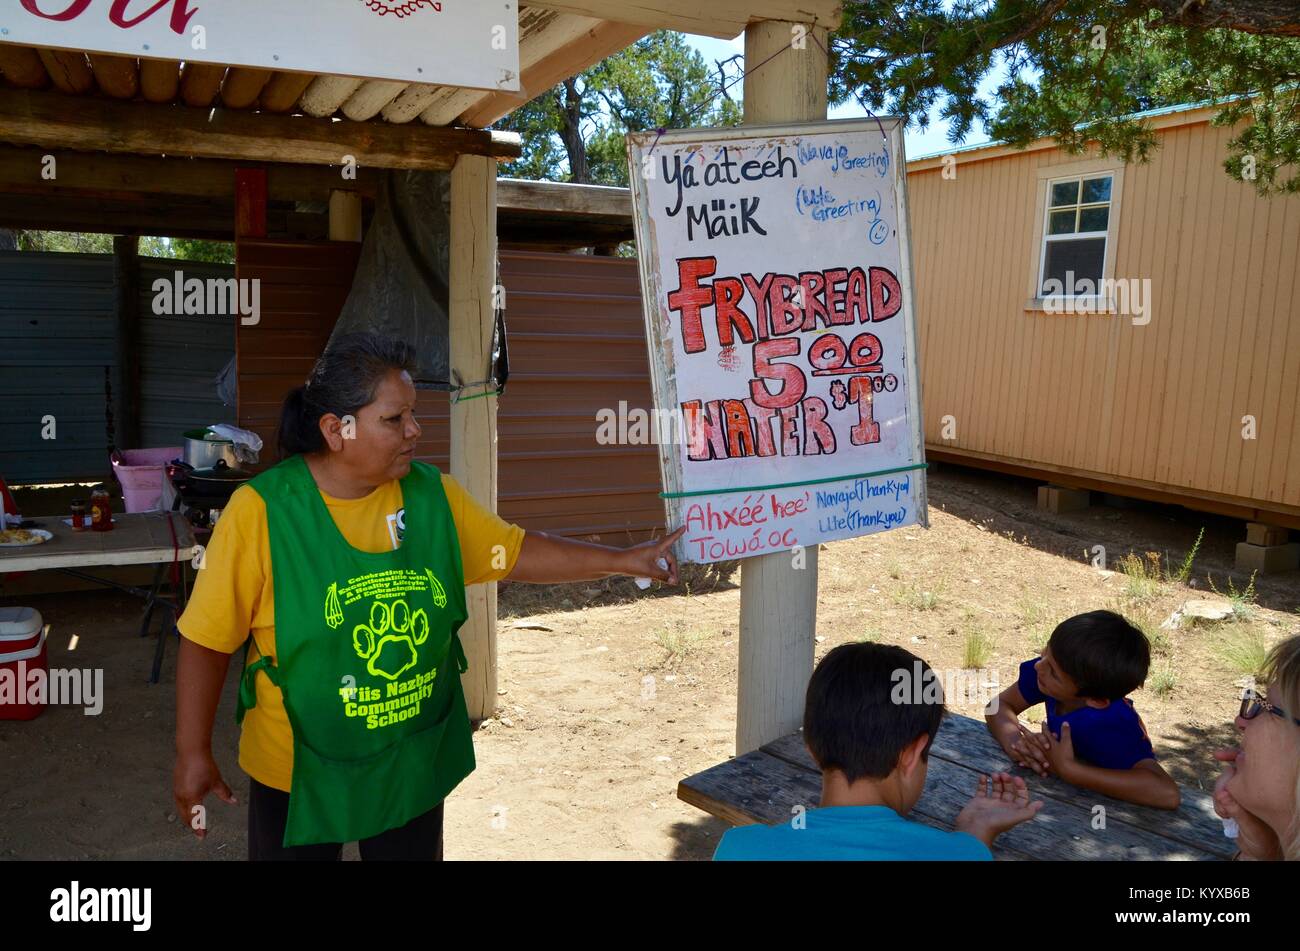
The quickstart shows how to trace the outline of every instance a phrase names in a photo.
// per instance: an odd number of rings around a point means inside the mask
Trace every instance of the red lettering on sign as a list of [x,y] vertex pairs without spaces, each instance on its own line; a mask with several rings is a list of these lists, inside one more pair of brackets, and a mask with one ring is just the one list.
[[720,346],[733,346],[733,325],[744,343],[752,343],[755,339],[755,331],[748,317],[737,305],[744,293],[744,287],[741,280],[734,278],[721,278],[714,282],[715,291],[718,295],[716,305],[716,321]]
[[874,394],[871,377],[860,376],[850,379],[848,395],[849,402],[859,405],[859,421],[850,428],[850,442],[856,446],[873,444],[880,442],[880,426],[874,419]]
[[826,423],[827,407],[824,401],[817,397],[810,397],[803,402],[804,422],[804,455],[813,455],[821,453],[832,454],[837,450],[833,429]]
[[[849,273],[846,306],[846,323],[867,322],[870,318],[870,314],[868,302],[868,284],[866,275],[861,268],[854,267]],[[854,315],[855,310],[857,314],[856,319]]]
[[871,308],[873,321],[881,321],[893,316],[901,309],[902,297],[900,284],[894,274],[882,267],[870,267]]
[[[753,362],[755,379],[750,381],[751,395],[754,402],[767,408],[778,409],[793,406],[803,398],[807,385],[806,379],[802,371],[797,365],[771,362],[776,357],[798,355],[801,348],[801,341],[796,338],[762,340],[753,346]],[[775,392],[769,391],[763,380],[774,380],[782,382]]]
[[679,312],[684,349],[688,353],[701,352],[707,348],[702,324],[702,309],[715,301],[712,286],[701,286],[700,278],[710,277],[717,271],[717,257],[683,258],[678,261],[679,275],[679,288],[666,295],[670,310]]
[[738,400],[725,400],[723,404],[727,434],[728,457],[750,456],[755,454],[755,444],[750,418],[742,402]]
[[824,326],[830,326],[831,322],[826,304],[820,297],[826,286],[826,276],[818,272],[802,272],[799,277],[805,311],[805,315],[802,330],[806,332],[815,330],[818,317],[822,320]]
[[57,21],[65,21],[74,19],[82,14],[90,4],[91,0],[74,0],[69,7],[60,13],[47,13],[41,10],[38,6],[37,0],[21,0],[22,7],[29,12],[40,17]]
[[775,494],[770,495],[770,502],[773,513],[777,518],[793,517],[803,513],[807,510],[808,496],[806,492],[803,497],[784,501],[779,500]]
[[796,278],[786,275],[775,275],[769,294],[769,308],[771,323],[771,332],[773,336],[784,336],[799,330],[803,321],[802,309],[795,299],[795,289],[800,285]]
[[[132,18],[128,18],[128,9],[134,0],[114,0],[107,16],[109,21],[120,28],[128,29],[147,19],[165,6],[172,5],[169,27],[177,34],[184,34],[190,21],[199,10],[189,8],[189,0],[158,0],[150,7]],[[52,13],[43,11],[38,4],[38,0],[21,0],[22,7],[34,15],[56,21],[69,21],[80,17],[90,6],[91,0],[73,0],[62,12]]]

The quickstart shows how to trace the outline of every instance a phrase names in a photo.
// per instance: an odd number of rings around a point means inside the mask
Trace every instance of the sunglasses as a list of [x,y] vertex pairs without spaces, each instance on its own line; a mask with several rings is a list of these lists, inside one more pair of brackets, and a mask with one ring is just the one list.
[[1262,711],[1266,711],[1283,719],[1291,721],[1300,726],[1300,719],[1290,715],[1283,709],[1273,704],[1264,697],[1252,689],[1248,688],[1243,691],[1239,716],[1243,719],[1250,720],[1255,718]]

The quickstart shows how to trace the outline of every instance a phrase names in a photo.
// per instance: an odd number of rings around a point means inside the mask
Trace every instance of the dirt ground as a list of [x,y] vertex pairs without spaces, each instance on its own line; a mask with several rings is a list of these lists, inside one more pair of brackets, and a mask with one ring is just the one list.
[[[1241,523],[1175,508],[1133,503],[1054,517],[1036,510],[1034,483],[944,466],[930,478],[931,525],[827,545],[821,552],[817,655],[847,641],[865,638],[904,645],[945,674],[976,666],[1004,687],[1062,618],[1083,610],[1112,606],[1143,624],[1156,648],[1151,679],[1134,697],[1161,759],[1180,782],[1208,789],[1216,772],[1210,751],[1230,740],[1238,681],[1267,645],[1300,630],[1300,577],[1295,573],[1258,579],[1255,592],[1246,592],[1249,578],[1230,574],[1233,546],[1245,536]],[[677,781],[734,753],[739,575],[728,581],[697,581],[689,590],[638,592],[629,580],[551,587],[506,586],[501,593],[499,712],[476,733],[478,769],[447,801],[446,854],[449,859],[707,859],[726,825],[675,799]],[[170,802],[175,644],[169,644],[161,686],[146,685],[154,643],[137,637],[138,602],[112,591],[25,597],[51,623],[50,664],[57,667],[104,668],[105,706],[100,716],[84,716],[80,708],[52,707],[32,723],[0,722],[0,858],[243,859],[246,810],[211,802],[211,834],[199,844],[178,824]],[[248,781],[236,765],[235,674],[231,671],[213,741],[218,762],[237,795],[245,799]],[[1230,620],[1164,631],[1158,624],[1188,598],[1213,597],[1216,590],[1236,593],[1237,615]],[[1158,552],[1162,575],[1119,566],[1127,553]],[[1187,584],[1169,581],[1203,527],[1206,531]],[[952,710],[978,716],[980,697],[949,697]],[[1109,571],[1091,565],[1097,545],[1104,546]]]

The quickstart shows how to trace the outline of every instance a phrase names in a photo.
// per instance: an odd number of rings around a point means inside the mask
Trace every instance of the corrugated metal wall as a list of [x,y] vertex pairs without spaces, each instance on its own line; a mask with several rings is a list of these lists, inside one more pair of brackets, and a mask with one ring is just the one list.
[[[616,410],[620,399],[647,409],[652,406],[636,260],[541,252],[501,251],[501,272],[506,294],[512,375],[498,412],[499,510],[503,517],[531,529],[570,535],[598,536],[613,543],[642,538],[664,523],[655,447],[600,446],[596,441],[596,412],[604,406]],[[256,327],[240,328],[240,424],[260,432],[271,447],[283,394],[302,382],[338,314],[355,266],[355,246],[269,242],[240,242],[240,276],[262,276],[262,322]],[[446,471],[449,466],[448,396],[443,392],[421,391],[418,412],[423,431],[418,455]],[[273,462],[273,449],[263,456]]]
[[[0,472],[7,482],[65,481],[77,478],[104,479],[108,470],[106,422],[106,379],[116,379],[115,310],[113,258],[105,255],[0,252],[0,422]],[[44,417],[53,416],[56,439],[42,439]]]
[[258,433],[263,438],[262,467],[277,461],[276,438],[282,401],[289,390],[303,383],[324,345],[350,289],[360,250],[360,244],[252,239],[240,239],[236,245],[236,272],[239,280],[260,280],[261,312],[258,324],[237,327],[239,393],[238,425]]
[[154,259],[140,259],[141,368],[140,419],[142,441],[149,447],[180,446],[185,430],[235,420],[235,407],[225,407],[217,395],[215,377],[234,355],[236,320],[230,316],[154,315],[154,281],[163,278],[174,281],[177,270],[186,279],[227,279],[235,277],[233,265]]
[[[11,483],[105,479],[108,475],[107,390],[118,385],[114,271],[112,255],[27,252],[0,252],[0,454],[0,473]],[[221,407],[211,380],[234,352],[234,325],[231,319],[152,315],[152,281],[182,268],[187,277],[231,277],[232,266],[150,259],[140,259],[141,361],[141,435],[144,446],[179,446],[181,432],[196,425],[234,420],[234,410]],[[42,439],[43,417],[55,417],[55,440]]]
[[[1231,181],[1221,168],[1231,131],[1196,122],[1159,131],[1160,149],[1149,164],[1125,167],[1115,253],[1115,277],[1151,278],[1151,323],[1139,327],[1126,317],[1043,314],[1024,306],[1038,249],[1033,248],[1039,168],[1081,161],[1053,148],[982,160],[959,156],[956,179],[943,180],[940,167],[911,172],[908,179],[928,450],[996,463],[1027,464],[1039,469],[1160,491],[1211,507],[1216,501],[1300,517],[1300,308],[1296,272],[1300,254],[1300,197],[1260,199],[1251,186]],[[1243,415],[1257,422],[1257,439],[1243,439]],[[954,417],[956,439],[942,439],[945,416]]]
[[506,289],[511,365],[511,378],[499,408],[499,508],[504,516],[528,528],[573,535],[596,536],[613,545],[644,537],[664,524],[656,447],[601,445],[596,442],[596,413],[604,407],[617,411],[621,400],[646,410],[653,408],[637,260],[540,252],[502,251],[500,256],[502,281]]

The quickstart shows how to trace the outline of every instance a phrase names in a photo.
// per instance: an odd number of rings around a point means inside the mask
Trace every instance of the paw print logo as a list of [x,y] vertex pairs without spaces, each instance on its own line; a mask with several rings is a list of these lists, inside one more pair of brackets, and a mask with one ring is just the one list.
[[429,633],[429,622],[423,608],[412,612],[404,600],[399,599],[389,603],[376,601],[372,604],[368,624],[358,624],[353,630],[353,646],[357,656],[367,661],[367,672],[393,681],[416,664],[418,656],[417,647],[426,641]]

